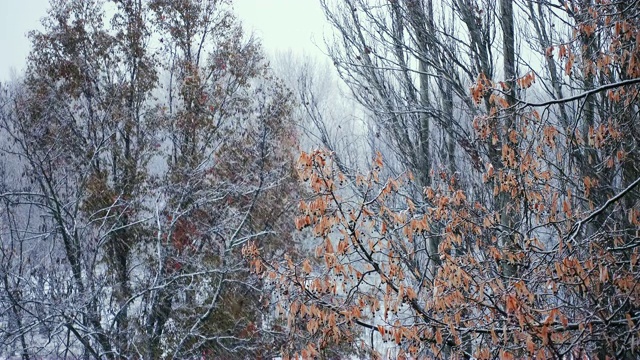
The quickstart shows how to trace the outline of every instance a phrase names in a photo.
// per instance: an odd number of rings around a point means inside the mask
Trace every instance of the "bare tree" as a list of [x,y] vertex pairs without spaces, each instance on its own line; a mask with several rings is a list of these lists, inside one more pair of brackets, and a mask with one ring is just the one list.
[[[290,349],[291,355],[317,356],[321,344],[339,339],[358,343],[381,356],[491,358],[634,358],[637,354],[637,267],[638,201],[637,132],[638,90],[638,3],[573,1],[564,3],[517,1],[445,1],[436,9],[430,1],[355,1],[322,2],[328,18],[338,32],[329,50],[340,75],[393,147],[373,157],[370,170],[356,175],[340,167],[340,154],[314,150],[300,156],[299,172],[315,196],[301,204],[296,225],[319,241],[315,253],[306,258],[274,264],[261,260],[258,248],[248,247],[262,276],[278,280],[291,326],[310,340]],[[303,319],[307,328],[296,327]]]

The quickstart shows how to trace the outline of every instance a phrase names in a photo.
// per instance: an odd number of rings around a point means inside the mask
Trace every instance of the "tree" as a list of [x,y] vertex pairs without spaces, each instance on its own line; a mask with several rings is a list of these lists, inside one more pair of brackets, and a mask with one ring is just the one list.
[[[338,29],[341,42],[333,50],[334,61],[356,97],[376,115],[375,120],[396,145],[395,153],[374,157],[370,171],[358,174],[344,172],[332,152],[314,151],[300,155],[299,172],[315,196],[300,204],[296,225],[318,241],[315,255],[273,263],[262,259],[258,248],[249,245],[245,250],[262,276],[281,286],[283,312],[294,328],[307,334],[308,342],[290,350],[290,355],[315,356],[324,343],[342,340],[362,343],[380,356],[460,358],[636,358],[638,351],[638,250],[640,182],[635,149],[638,145],[638,40],[637,4],[572,2],[559,7],[549,2],[501,1],[498,7],[488,3],[454,1],[435,12],[427,1],[375,2],[346,1],[343,6],[324,3],[329,18]],[[442,147],[455,161],[455,172],[451,162],[420,164],[419,135],[428,134],[428,151]],[[439,128],[455,145],[452,149],[432,136]],[[453,90],[454,117],[446,117],[450,97]],[[490,20],[498,12],[502,15],[499,30]],[[525,59],[527,45],[540,62]],[[420,114],[426,114],[430,127],[419,125]],[[306,327],[294,327],[302,320]]]
[[15,184],[7,183],[3,190],[2,289],[2,321],[10,325],[0,339],[3,349],[20,353],[24,357],[165,358],[233,356],[269,356],[277,351],[283,336],[269,326],[268,315],[263,313],[261,284],[247,270],[239,248],[249,240],[258,242],[271,255],[291,245],[289,231],[294,225],[284,221],[297,187],[294,178],[292,150],[297,144],[289,92],[270,72],[256,40],[245,38],[228,1],[121,1],[53,1],[42,32],[32,32],[33,47],[24,81],[4,91],[2,99],[2,132],[9,139],[1,150],[24,176]]

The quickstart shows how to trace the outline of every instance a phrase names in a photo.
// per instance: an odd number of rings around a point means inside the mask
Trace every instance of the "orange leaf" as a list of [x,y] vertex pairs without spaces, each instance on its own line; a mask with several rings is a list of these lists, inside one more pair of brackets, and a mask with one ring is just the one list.
[[545,53],[547,57],[549,57],[553,56],[554,47],[552,46],[551,46],[547,48]]
[[569,218],[571,215],[571,207],[568,201],[566,200],[564,200],[563,203],[563,211]]
[[437,330],[436,328],[435,339],[437,343],[438,344],[442,344],[443,340],[443,338],[440,329],[438,328]]
[[311,265],[308,259],[305,259],[303,263],[303,271],[308,274],[311,273],[312,269]]

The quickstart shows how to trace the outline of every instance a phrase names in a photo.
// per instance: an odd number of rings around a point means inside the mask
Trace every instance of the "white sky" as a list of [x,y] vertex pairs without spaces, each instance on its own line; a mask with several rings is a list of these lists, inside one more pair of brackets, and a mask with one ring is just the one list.
[[[322,50],[325,44],[321,34],[327,26],[321,9],[318,0],[235,0],[234,4],[236,11],[242,20],[245,32],[254,34],[261,39],[266,52],[270,54],[291,50],[295,54],[305,53],[312,56],[322,56]],[[49,0],[0,0],[0,81],[9,80],[12,69],[18,72],[22,71],[30,48],[29,42],[26,35],[28,31],[40,28],[40,18],[46,15]]]
[[318,0],[234,0],[234,6],[243,23],[245,32],[254,34],[261,39],[266,52],[284,51],[291,50],[297,54],[305,53],[312,56],[323,56],[324,46],[323,32],[329,28]]
[[27,32],[33,29],[39,28],[40,22],[38,20],[46,14],[48,0],[0,0],[0,81],[8,79],[12,69],[19,71],[23,69],[30,47],[27,37]]

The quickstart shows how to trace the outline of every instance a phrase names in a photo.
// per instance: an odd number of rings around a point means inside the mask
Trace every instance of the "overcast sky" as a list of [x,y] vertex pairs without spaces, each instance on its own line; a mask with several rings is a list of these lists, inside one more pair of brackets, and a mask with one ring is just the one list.
[[[322,56],[322,51],[316,46],[323,47],[322,33],[326,27],[322,11],[317,0],[234,0],[235,7],[244,25],[245,32],[253,33],[262,40],[265,50],[269,53],[291,50],[295,53],[306,53],[313,56]],[[40,28],[40,18],[46,15],[49,0],[0,0],[0,58],[0,81],[9,79],[12,69],[18,72],[24,69],[25,60],[29,51],[30,45],[26,35],[28,31]]]

